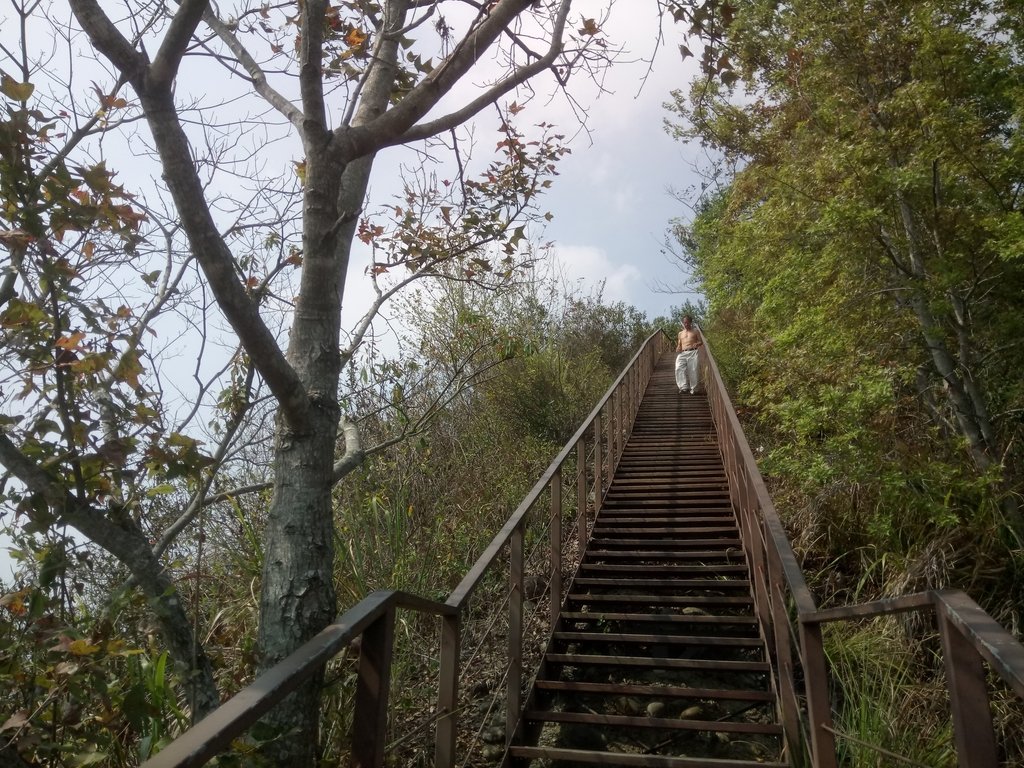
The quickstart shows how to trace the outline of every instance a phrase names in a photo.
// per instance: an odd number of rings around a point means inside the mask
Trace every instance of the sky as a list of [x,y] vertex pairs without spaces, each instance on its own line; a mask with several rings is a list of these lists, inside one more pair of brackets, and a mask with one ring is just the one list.
[[[684,64],[678,52],[678,40],[669,40],[659,49],[648,80],[640,86],[648,65],[642,61],[619,64],[611,70],[605,92],[591,107],[589,125],[591,136],[578,136],[571,156],[564,162],[546,203],[554,216],[546,235],[556,243],[555,251],[569,274],[589,285],[606,279],[604,295],[608,300],[628,302],[652,317],[667,314],[670,308],[696,296],[692,293],[666,294],[655,290],[656,284],[671,284],[680,290],[693,291],[686,274],[663,253],[662,245],[671,219],[686,215],[687,208],[670,194],[671,188],[682,192],[700,182],[693,169],[699,158],[699,149],[671,138],[662,127],[667,114],[663,106],[673,88],[685,88],[696,73],[691,60]],[[654,22],[639,13],[632,24],[629,44],[635,55],[649,56],[653,47]],[[654,3],[630,2],[632,10]],[[678,36],[678,30],[665,30]]]
[[[666,25],[661,45],[656,44],[659,30],[656,0],[619,0],[603,27],[610,42],[628,49],[607,73],[600,91],[581,77],[571,83],[572,92],[587,109],[586,130],[580,130],[579,120],[563,100],[540,98],[529,101],[517,120],[553,123],[562,132],[572,136],[571,153],[559,162],[559,175],[538,204],[554,216],[543,233],[534,233],[541,242],[553,242],[558,269],[585,294],[603,284],[603,297],[610,302],[623,301],[654,317],[667,314],[670,308],[697,297],[681,267],[663,254],[662,244],[671,220],[687,214],[687,208],[670,194],[671,189],[683,191],[700,183],[694,169],[699,164],[700,149],[672,139],[664,130],[665,104],[674,88],[686,89],[698,70],[692,58],[683,63],[678,49],[683,30]],[[402,155],[384,153],[376,161],[370,193],[380,200]],[[604,4],[600,0],[583,0],[571,16],[575,25]],[[352,291],[346,297],[348,316],[358,316],[356,297]],[[355,262],[348,283],[355,286],[365,265]],[[655,289],[657,285],[675,287],[680,291],[671,295]]]

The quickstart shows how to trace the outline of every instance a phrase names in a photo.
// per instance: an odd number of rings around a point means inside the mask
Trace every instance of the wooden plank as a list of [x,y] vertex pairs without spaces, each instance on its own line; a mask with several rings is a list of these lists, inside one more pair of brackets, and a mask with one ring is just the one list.
[[660,605],[694,606],[701,605],[721,605],[748,606],[752,604],[751,597],[695,595],[691,596],[665,595],[630,594],[615,595],[597,594],[585,594],[575,593],[568,596],[571,601],[581,603],[626,603]]
[[773,702],[775,697],[771,690],[700,688],[672,685],[644,685],[537,680],[536,685],[538,689],[573,693],[604,694],[620,696],[641,696],[664,697],[693,699]]
[[627,578],[614,579],[593,577],[580,577],[575,580],[576,586],[599,586],[614,587],[618,586],[679,588],[716,590],[727,589],[747,589],[750,585],[749,580],[743,579],[671,579]]
[[553,635],[555,639],[564,641],[618,643],[657,644],[666,645],[741,647],[764,647],[760,638],[746,638],[684,635],[665,635],[622,633],[556,631]]
[[767,662],[728,661],[701,659],[677,659],[646,657],[581,654],[562,654],[552,653],[545,657],[549,663],[573,666],[617,666],[633,668],[672,669],[680,670],[693,669],[708,671],[758,673],[766,673],[771,670]]
[[745,565],[735,564],[700,565],[657,564],[653,565],[636,564],[626,565],[591,563],[584,562],[581,566],[581,571],[608,573],[618,573],[622,572],[637,573],[660,573],[691,574],[714,573],[741,573],[746,574],[748,570]]
[[609,727],[619,727],[649,729],[699,731],[726,733],[761,734],[775,736],[782,736],[782,729],[780,725],[751,722],[704,720],[689,720],[670,718],[648,717],[638,717],[577,712],[529,710],[524,714],[527,719],[537,721],[597,725]]
[[619,621],[664,623],[742,625],[757,627],[757,621],[753,616],[691,615],[675,614],[625,613],[598,612],[563,612],[561,616],[563,621]]
[[788,763],[770,762],[753,762],[741,760],[706,758],[694,758],[619,752],[599,752],[551,747],[513,747],[508,751],[513,756],[528,759],[540,759],[613,766],[621,766],[625,768],[755,768],[789,768]]

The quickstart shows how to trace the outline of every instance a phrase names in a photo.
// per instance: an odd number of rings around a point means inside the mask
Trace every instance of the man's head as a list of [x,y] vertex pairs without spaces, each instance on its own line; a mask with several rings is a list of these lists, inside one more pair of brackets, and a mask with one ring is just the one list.
[[682,321],[683,327],[688,330],[691,328],[692,322],[692,317],[688,314],[683,316]]

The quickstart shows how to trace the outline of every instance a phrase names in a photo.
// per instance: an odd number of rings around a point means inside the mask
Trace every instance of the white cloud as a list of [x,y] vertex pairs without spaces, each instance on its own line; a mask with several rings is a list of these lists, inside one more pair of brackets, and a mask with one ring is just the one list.
[[605,251],[598,247],[556,244],[553,253],[556,266],[570,285],[577,285],[585,292],[596,290],[604,280],[603,298],[609,302],[621,301],[632,304],[636,303],[635,290],[645,290],[642,272],[632,264],[613,263]]

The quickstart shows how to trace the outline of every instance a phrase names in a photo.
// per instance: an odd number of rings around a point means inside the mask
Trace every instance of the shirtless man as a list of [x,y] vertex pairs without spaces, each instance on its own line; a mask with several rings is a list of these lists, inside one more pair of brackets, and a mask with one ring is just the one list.
[[685,315],[682,320],[683,327],[677,335],[675,371],[676,382],[680,393],[686,393],[695,394],[699,386],[698,353],[698,348],[703,345],[699,332],[692,327],[692,319],[691,315]]

